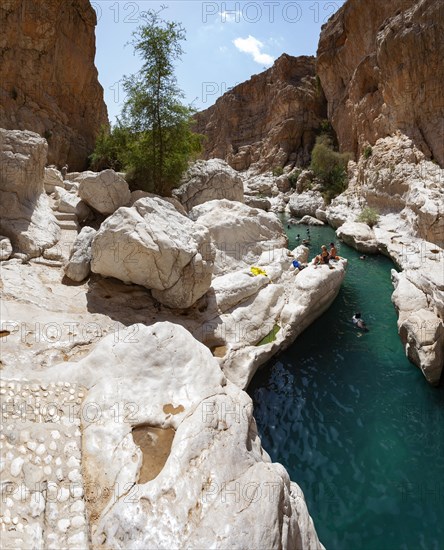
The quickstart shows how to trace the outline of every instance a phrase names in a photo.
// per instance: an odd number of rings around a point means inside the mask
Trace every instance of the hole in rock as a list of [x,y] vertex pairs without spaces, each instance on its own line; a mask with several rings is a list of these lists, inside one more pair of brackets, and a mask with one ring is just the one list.
[[214,357],[218,357],[220,358],[224,357],[227,351],[227,346],[223,345],[224,346],[215,346],[211,348],[210,349]]
[[5,337],[10,335],[11,333],[10,331],[6,330],[1,330],[0,333],[0,337]]
[[437,249],[431,249],[430,252],[435,254],[439,253],[439,250]]
[[163,410],[166,414],[170,414],[175,415],[180,413],[184,411],[185,410],[183,406],[181,405],[177,405],[179,406],[175,407],[170,403],[167,404],[163,406]]
[[162,428],[154,427],[146,425],[139,425],[133,428],[132,434],[135,444],[139,446],[142,452],[142,463],[139,475],[138,483],[145,483],[154,479],[161,471],[171,451],[171,448],[175,433],[174,428]]

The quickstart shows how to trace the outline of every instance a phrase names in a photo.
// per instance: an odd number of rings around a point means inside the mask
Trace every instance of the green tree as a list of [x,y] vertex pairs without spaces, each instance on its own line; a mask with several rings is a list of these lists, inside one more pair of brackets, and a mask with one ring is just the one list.
[[130,183],[137,187],[167,196],[178,183],[191,158],[199,152],[201,145],[200,136],[191,132],[191,120],[193,109],[182,104],[183,94],[178,87],[173,65],[183,54],[181,43],[185,38],[185,31],[180,23],[163,20],[160,16],[161,11],[150,10],[141,14],[145,22],[134,31],[132,44],[143,61],[142,67],[137,73],[123,79],[123,86],[126,96],[121,116],[116,125],[107,136],[103,134],[99,137],[92,159],[94,166],[104,161],[111,165],[119,166],[127,172]]
[[379,219],[379,214],[377,210],[373,208],[369,207],[365,207],[358,216],[357,215],[356,221],[367,224],[370,228],[374,226],[378,223]]
[[336,196],[343,192],[347,187],[347,166],[350,156],[348,153],[340,153],[334,150],[332,140],[330,136],[326,134],[321,134],[316,140],[312,153],[310,168],[318,179],[322,182],[323,188],[323,196],[328,203]]

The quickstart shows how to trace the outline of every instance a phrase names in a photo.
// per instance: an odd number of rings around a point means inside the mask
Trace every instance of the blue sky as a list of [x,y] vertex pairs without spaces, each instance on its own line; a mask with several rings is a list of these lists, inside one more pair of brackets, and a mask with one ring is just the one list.
[[90,0],[99,21],[96,30],[96,63],[99,73],[99,79],[104,88],[110,119],[113,123],[121,108],[124,98],[121,83],[122,76],[137,72],[142,62],[133,52],[133,47],[127,44],[131,39],[131,34],[141,23],[140,13],[148,9],[158,9],[161,5],[168,6],[161,15],[164,19],[180,21],[186,30],[187,39],[182,45],[185,53],[178,64],[176,73],[179,86],[185,93],[185,102],[200,110],[209,107],[229,88],[268,68],[283,53],[294,55],[315,55],[321,26],[344,2],[340,0],[333,1],[301,0],[293,2],[263,1],[223,2],[182,0],[159,2],[142,0],[138,1]]

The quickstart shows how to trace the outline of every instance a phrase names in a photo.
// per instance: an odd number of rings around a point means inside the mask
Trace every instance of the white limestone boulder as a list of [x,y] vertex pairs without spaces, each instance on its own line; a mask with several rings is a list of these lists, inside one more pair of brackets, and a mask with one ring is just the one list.
[[[93,546],[106,545],[113,548],[202,548],[215,547],[271,548],[319,550],[323,548],[317,537],[300,488],[289,480],[288,474],[280,464],[273,464],[261,445],[253,416],[252,402],[248,395],[227,381],[209,350],[197,341],[181,326],[166,322],[150,326],[136,325],[103,339],[89,355],[77,363],[64,363],[45,372],[47,380],[82,381],[90,390],[82,406],[83,410],[100,412],[89,422],[87,413],[82,416],[82,468],[85,480],[95,481],[85,485],[85,499]],[[134,428],[147,434],[144,439],[137,439]]]
[[303,263],[303,264],[308,263],[309,253],[309,249],[308,247],[303,245],[299,245],[292,251],[292,255],[298,262]]
[[297,224],[304,225],[319,226],[323,226],[324,222],[314,217],[307,215],[295,223]]
[[52,167],[46,167],[44,173],[44,187],[47,194],[51,194],[55,191],[56,187],[64,187],[64,183],[62,175],[55,167],[51,166]]
[[128,185],[124,178],[113,170],[109,169],[98,173],[94,172],[83,172],[74,180],[79,183],[79,195],[82,200],[99,213],[106,215],[112,214],[120,207],[126,205],[130,201],[131,195]]
[[297,179],[296,186],[296,192],[300,194],[308,191],[310,186],[312,186],[315,178],[314,173],[310,170],[302,170],[299,175]]
[[373,229],[364,223],[354,222],[346,222],[337,229],[336,234],[338,238],[350,246],[361,252],[370,253],[374,253],[378,252],[378,246]]
[[65,179],[63,183],[64,183],[64,187],[67,191],[76,193],[78,194],[79,187],[79,183],[77,182],[70,181]]
[[422,309],[412,312],[400,325],[399,332],[401,339],[406,349],[406,355],[415,365],[419,366],[428,382],[432,385],[438,385],[440,381],[443,369],[444,361],[444,326],[442,320],[428,309]]
[[[329,308],[338,293],[345,275],[347,260],[341,260],[330,266],[321,266],[317,269],[311,265],[300,271],[289,268],[293,257],[289,257],[284,263],[286,269],[277,277],[273,277],[273,283],[263,287],[258,293],[242,303],[242,307],[233,308],[206,323],[204,327],[210,346],[216,346],[224,351],[221,365],[227,377],[238,386],[246,388],[258,367],[263,364],[281,350],[286,348],[316,319]],[[264,270],[269,274],[272,263],[270,267],[264,266]]]
[[0,261],[4,261],[9,259],[13,251],[10,239],[2,235],[0,235]]
[[64,213],[74,213],[81,223],[90,217],[92,213],[90,209],[84,201],[74,192],[70,192],[58,186],[55,191],[56,203],[55,203],[58,211]]
[[315,217],[316,211],[324,206],[324,199],[319,191],[308,190],[300,194],[294,193],[290,198],[288,205],[291,215],[297,217],[301,218],[307,215],[310,216]]
[[270,211],[271,207],[271,201],[266,198],[265,198],[254,196],[245,195],[245,204],[248,206],[266,211]]
[[211,159],[209,160],[200,160],[192,164],[182,178],[182,185],[173,191],[173,196],[189,211],[195,206],[211,200],[223,199],[243,202],[244,198],[243,183],[239,174],[224,161],[220,159]]
[[102,224],[92,243],[92,271],[106,277],[114,277],[128,283],[141,285],[152,290],[153,296],[160,302],[170,307],[187,308],[196,302],[210,287],[215,253],[208,230],[200,224],[195,223],[178,212],[171,204],[159,198],[142,198],[130,208],[120,208]]
[[255,196],[272,197],[279,195],[280,191],[277,186],[276,182],[277,178],[270,173],[256,174],[249,171],[240,174],[244,182],[244,191],[245,195]]
[[275,184],[277,188],[280,192],[285,193],[291,190],[291,184],[287,173],[282,175],[276,178],[275,183]]
[[391,276],[395,289],[392,295],[392,300],[398,313],[398,330],[407,355],[410,361],[421,369],[428,382],[433,385],[438,385],[444,365],[444,327],[441,319],[429,306],[429,301],[425,293],[408,279],[405,272],[398,273],[392,269]]
[[60,229],[57,224],[44,188],[44,171],[47,153],[47,142],[37,134],[29,131],[7,130],[0,129],[0,233],[9,238],[14,249],[31,257],[40,256],[46,248],[52,247],[58,240],[60,236]]
[[315,213],[315,217],[319,220],[323,222],[327,222],[327,214],[325,209],[323,208],[318,208]]
[[177,211],[186,216],[188,215],[185,209],[182,205],[176,198],[172,197],[161,197],[158,195],[144,191],[140,190],[135,191],[131,192],[131,197],[129,202],[126,206],[133,206],[136,201],[142,198],[146,198],[147,197],[152,198],[156,198],[161,199],[171,204],[175,207]]
[[217,250],[214,271],[216,276],[248,267],[254,264],[264,251],[276,249],[286,248],[288,240],[280,222],[275,214],[251,208],[243,203],[225,200],[207,202],[192,209],[189,214],[191,219],[206,227]]
[[77,236],[72,248],[68,263],[64,266],[65,275],[73,281],[79,282],[85,279],[90,274],[91,250],[91,243],[97,231],[90,227],[85,226]]

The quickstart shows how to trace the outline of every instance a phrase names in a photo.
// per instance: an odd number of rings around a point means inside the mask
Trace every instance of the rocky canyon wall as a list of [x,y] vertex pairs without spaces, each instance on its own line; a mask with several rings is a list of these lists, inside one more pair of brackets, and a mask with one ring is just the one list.
[[98,73],[94,64],[96,15],[88,0],[2,0],[0,7],[0,24],[2,31],[0,38],[1,61],[0,68],[0,126],[9,129],[32,130],[48,140],[48,162],[61,166],[67,162],[71,170],[83,169],[94,146],[96,134],[102,125],[108,125],[107,110],[103,98],[103,90],[98,80]]
[[203,157],[207,159],[215,157],[225,159],[234,169],[243,170],[253,165],[260,171],[276,166],[282,166],[289,162],[304,163],[308,161],[315,140],[316,132],[322,119],[326,118],[326,104],[324,95],[315,74],[315,58],[306,56],[295,58],[284,53],[271,68],[236,86],[219,98],[214,105],[196,115],[196,130],[206,136]]
[[350,0],[323,26],[318,47],[316,69],[328,102],[328,116],[337,134],[342,151],[352,151],[358,157],[366,143],[372,145],[378,140],[399,131],[408,136],[425,155],[443,165],[444,161],[444,97],[441,84],[444,80],[444,40],[444,7],[441,0],[390,0]]

